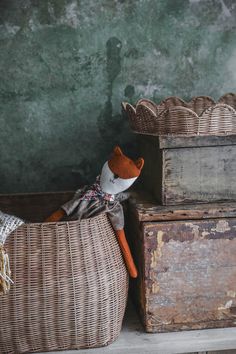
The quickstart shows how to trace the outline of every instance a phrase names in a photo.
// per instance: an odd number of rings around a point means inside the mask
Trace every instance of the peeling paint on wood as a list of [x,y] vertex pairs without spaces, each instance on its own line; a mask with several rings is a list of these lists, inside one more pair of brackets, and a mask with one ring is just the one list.
[[216,225],[216,227],[215,231],[219,232],[220,233],[224,233],[229,230],[230,230],[228,222],[225,220],[219,220]]
[[[138,280],[132,284],[132,291],[138,304],[138,308],[142,308],[141,315],[146,331],[151,332],[160,332],[193,329],[235,326],[236,322],[236,228],[236,217],[227,218],[213,218],[209,215],[208,219],[170,221],[151,221],[141,222],[138,218],[139,214],[134,212],[135,205],[131,204],[129,211],[128,233],[134,254],[138,251],[139,257],[135,257],[140,271]],[[142,291],[142,297],[139,296]]]
[[235,298],[236,296],[236,292],[229,290],[231,291],[227,291],[227,296]]

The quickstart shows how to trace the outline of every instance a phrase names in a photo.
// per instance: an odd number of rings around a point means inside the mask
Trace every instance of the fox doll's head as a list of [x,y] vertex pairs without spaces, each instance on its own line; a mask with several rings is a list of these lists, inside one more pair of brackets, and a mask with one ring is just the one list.
[[124,191],[130,187],[134,182],[140,174],[145,161],[141,158],[135,161],[132,160],[123,154],[122,150],[117,146],[113,149],[113,154],[110,160],[107,161],[103,166],[100,178],[100,185],[103,192],[110,194],[117,194]]

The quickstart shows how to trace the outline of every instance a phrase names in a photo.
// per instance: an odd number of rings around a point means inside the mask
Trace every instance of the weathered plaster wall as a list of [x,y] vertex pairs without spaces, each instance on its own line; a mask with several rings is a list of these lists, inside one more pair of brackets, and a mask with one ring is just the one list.
[[120,143],[126,152],[134,153],[134,138],[120,112],[120,101],[125,100],[133,102],[142,96],[158,100],[170,95],[178,95],[186,99],[195,95],[206,94],[217,98],[224,93],[236,90],[236,0],[48,0],[1,0],[0,6],[0,193],[71,189],[83,183],[92,181],[115,143]]

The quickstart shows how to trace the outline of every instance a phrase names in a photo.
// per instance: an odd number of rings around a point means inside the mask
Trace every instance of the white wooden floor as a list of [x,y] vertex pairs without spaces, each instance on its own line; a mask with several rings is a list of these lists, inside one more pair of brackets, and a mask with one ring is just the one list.
[[236,328],[213,329],[205,330],[199,330],[180,332],[153,334],[144,333],[143,329],[139,321],[132,304],[129,303],[125,318],[122,331],[117,341],[107,347],[87,350],[75,350],[69,351],[51,352],[51,354],[59,353],[60,354],[167,354],[188,353],[215,354],[236,354]]

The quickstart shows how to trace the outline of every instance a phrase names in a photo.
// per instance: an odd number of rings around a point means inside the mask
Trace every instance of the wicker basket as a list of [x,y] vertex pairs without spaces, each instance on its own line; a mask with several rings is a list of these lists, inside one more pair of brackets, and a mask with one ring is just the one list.
[[0,297],[0,353],[4,354],[85,348],[104,346],[114,341],[118,336],[120,332],[127,299],[128,283],[128,276],[114,232],[105,213],[90,219],[79,221],[51,223],[44,223],[40,222],[60,205],[69,199],[71,195],[64,193],[50,194],[7,196],[0,196],[0,210],[34,221],[34,223],[26,224],[21,226],[8,237],[6,244],[10,260],[15,284],[8,294]]
[[203,135],[231,135],[236,134],[236,94],[229,93],[222,96],[216,103],[211,97],[205,96],[195,97],[188,103],[177,97],[169,97],[157,105],[153,102],[147,99],[142,99],[138,101],[135,107],[128,103],[124,102],[122,104],[123,110],[128,116],[132,130],[137,133],[141,134],[158,135],[186,135],[190,136]]

